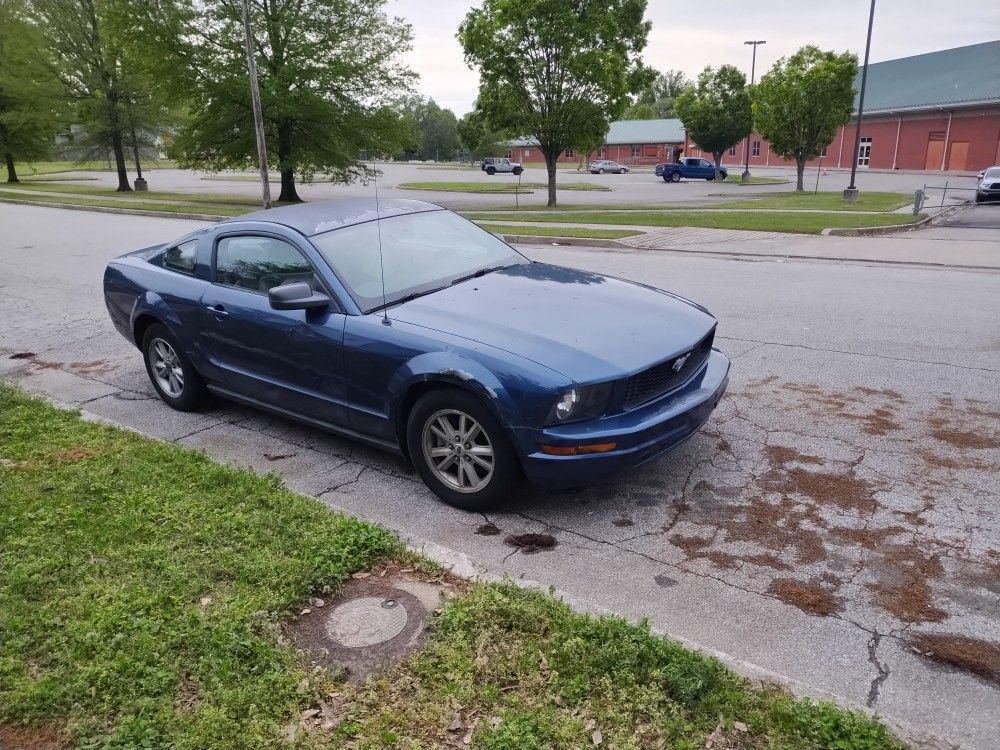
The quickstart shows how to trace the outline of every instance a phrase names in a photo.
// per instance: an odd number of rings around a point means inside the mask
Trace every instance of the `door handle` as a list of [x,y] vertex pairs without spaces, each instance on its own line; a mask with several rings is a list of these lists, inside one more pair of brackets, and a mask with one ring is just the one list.
[[229,314],[220,303],[214,306],[210,305],[205,308],[211,313],[217,317],[215,318],[221,319],[229,317]]

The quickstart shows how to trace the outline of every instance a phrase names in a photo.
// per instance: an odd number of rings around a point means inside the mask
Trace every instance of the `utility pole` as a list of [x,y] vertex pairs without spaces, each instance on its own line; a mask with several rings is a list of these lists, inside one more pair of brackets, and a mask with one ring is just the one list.
[[248,4],[248,0],[241,0],[242,19],[245,33],[245,43],[248,73],[250,81],[251,101],[256,138],[259,166],[262,184],[262,202],[265,209],[271,208],[271,200],[264,128],[252,36]]
[[852,162],[850,184],[848,188],[844,190],[843,195],[844,200],[850,203],[857,202],[859,191],[855,184],[857,166],[860,149],[862,121],[866,83],[875,7],[875,0],[871,0],[865,52],[862,70],[862,75],[857,118],[854,151]]
[[[750,153],[750,137],[752,134],[752,129],[750,134],[748,134],[746,143],[745,156],[745,170],[740,180],[744,183],[748,183],[750,180],[749,161]],[[756,50],[758,45],[766,44],[766,40],[757,40],[755,41],[745,41],[744,45],[751,45],[753,48],[752,60],[751,81],[750,85],[753,86],[755,82],[755,64]]]

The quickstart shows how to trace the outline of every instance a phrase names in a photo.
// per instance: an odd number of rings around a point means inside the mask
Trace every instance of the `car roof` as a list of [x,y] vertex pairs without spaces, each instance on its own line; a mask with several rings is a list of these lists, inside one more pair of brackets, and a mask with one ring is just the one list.
[[257,211],[228,219],[221,223],[251,221],[276,223],[293,229],[306,236],[312,236],[333,230],[382,218],[423,212],[444,210],[441,206],[423,201],[404,199],[380,199],[377,206],[374,197],[362,197],[310,202]]

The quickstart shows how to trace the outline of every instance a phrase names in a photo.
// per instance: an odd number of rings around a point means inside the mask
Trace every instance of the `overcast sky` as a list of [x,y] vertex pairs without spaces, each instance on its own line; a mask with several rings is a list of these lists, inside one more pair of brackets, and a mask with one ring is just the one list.
[[[757,76],[778,59],[809,43],[838,51],[851,50],[863,57],[869,0],[649,0],[647,15],[653,26],[644,58],[646,63],[660,70],[681,69],[692,79],[705,65],[736,64],[750,74],[751,48],[742,44],[747,39],[764,39],[768,44],[758,47]],[[1000,39],[1000,1],[990,0],[877,0],[871,57],[872,62]],[[466,67],[460,46],[455,37],[457,27],[469,9],[481,3],[459,0],[388,0],[387,11],[412,23],[414,34],[413,50],[405,56],[411,68],[421,76],[416,90],[461,116],[472,107],[478,88],[478,74]]]

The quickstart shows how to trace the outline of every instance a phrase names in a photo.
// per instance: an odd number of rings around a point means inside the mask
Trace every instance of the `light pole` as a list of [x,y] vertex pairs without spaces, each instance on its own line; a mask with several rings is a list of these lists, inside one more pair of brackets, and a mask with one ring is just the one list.
[[255,58],[254,54],[248,4],[247,0],[241,0],[242,19],[245,33],[245,43],[248,73],[250,81],[251,101],[255,131],[259,165],[262,183],[262,201],[264,209],[271,208],[271,201],[265,137],[259,91]]
[[[750,155],[750,137],[752,133],[747,136],[745,155],[745,170],[740,180],[744,183],[748,183],[750,180],[749,161]],[[756,50],[758,45],[766,44],[766,40],[756,40],[754,41],[745,41],[744,45],[751,45],[753,48],[751,78],[751,88],[755,83],[755,64]]]
[[861,141],[861,130],[866,83],[875,7],[875,0],[871,0],[865,52],[862,70],[862,75],[857,117],[854,151],[851,170],[850,186],[842,192],[844,200],[851,203],[856,202],[860,193],[855,185],[856,173]]

